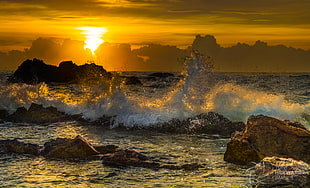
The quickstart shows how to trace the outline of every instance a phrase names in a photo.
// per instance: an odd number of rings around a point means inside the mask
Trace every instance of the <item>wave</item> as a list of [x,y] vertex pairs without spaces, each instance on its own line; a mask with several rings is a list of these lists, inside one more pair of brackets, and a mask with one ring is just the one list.
[[[139,126],[143,127],[166,122],[172,119],[184,119],[202,113],[206,113],[211,111],[219,113],[227,117],[233,121],[245,121],[251,115],[266,115],[281,119],[288,119],[292,121],[298,121],[309,126],[310,104],[301,104],[288,101],[284,95],[267,93],[236,84],[230,83],[226,80],[216,80],[212,71],[212,64],[208,58],[194,52],[192,56],[186,59],[184,65],[184,70],[181,75],[182,79],[171,87],[161,88],[155,91],[154,88],[150,88],[141,86],[129,86],[138,88],[130,93],[122,83],[120,78],[116,73],[111,81],[103,81],[97,84],[73,84],[69,85],[59,84],[49,85],[42,83],[36,85],[16,84],[4,84],[0,85],[0,109],[4,109],[12,113],[20,106],[29,107],[31,103],[43,104],[43,106],[54,106],[59,110],[71,114],[82,114],[83,118],[90,120],[95,120],[104,116],[108,116],[113,117],[111,123],[112,128],[116,127],[120,125],[127,127]],[[149,96],[146,92],[153,93]]]

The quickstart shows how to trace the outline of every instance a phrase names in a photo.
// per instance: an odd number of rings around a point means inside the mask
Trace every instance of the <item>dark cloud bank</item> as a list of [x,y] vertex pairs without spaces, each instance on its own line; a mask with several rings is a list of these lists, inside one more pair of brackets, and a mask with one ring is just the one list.
[[[285,45],[269,46],[266,42],[258,41],[252,45],[239,43],[233,46],[224,48],[217,43],[215,37],[210,35],[203,36],[197,35],[191,46],[186,49],[180,49],[175,46],[152,44],[146,45],[138,49],[132,50],[130,44],[118,44],[104,43],[97,49],[96,54],[97,58],[95,61],[97,64],[102,64],[107,70],[116,71],[122,71],[126,70],[133,71],[163,71],[174,72],[181,71],[183,66],[182,61],[193,50],[197,50],[202,53],[211,57],[215,66],[215,71],[232,72],[310,72],[310,50],[305,50],[284,46]],[[67,39],[59,42],[54,39],[42,38],[37,38],[32,44],[30,48],[23,51],[14,50],[6,53],[0,51],[0,70],[14,70],[26,59],[38,58],[49,64],[53,64],[58,65],[61,61],[68,60],[72,60],[78,64],[83,64],[89,61],[94,61],[89,50],[83,50],[84,42],[71,40]]]

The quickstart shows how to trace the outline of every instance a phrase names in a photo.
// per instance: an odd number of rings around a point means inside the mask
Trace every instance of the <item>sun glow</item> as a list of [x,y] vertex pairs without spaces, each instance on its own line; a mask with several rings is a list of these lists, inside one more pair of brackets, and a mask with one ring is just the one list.
[[84,48],[87,49],[88,49],[92,52],[93,56],[96,49],[97,49],[99,45],[103,43],[104,41],[102,38],[103,35],[108,31],[107,28],[103,27],[80,27],[79,30],[82,30],[82,34],[84,34],[86,39],[85,39],[84,43],[85,42]]

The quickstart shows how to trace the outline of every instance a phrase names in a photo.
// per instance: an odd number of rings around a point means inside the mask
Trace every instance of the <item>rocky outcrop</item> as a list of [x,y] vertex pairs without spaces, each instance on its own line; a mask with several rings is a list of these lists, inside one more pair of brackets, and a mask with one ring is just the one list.
[[76,82],[94,80],[98,80],[103,78],[107,79],[111,79],[111,74],[106,71],[102,66],[95,65],[94,63],[86,64],[79,66],[75,64],[71,61],[65,61],[60,63],[58,67],[51,65],[47,65],[41,60],[36,59],[30,60],[28,59],[22,63],[14,73],[13,75],[9,77],[8,81],[12,83],[20,83],[35,84],[41,82],[49,83],[54,82],[58,82],[62,83],[67,82]]
[[248,120],[246,127],[242,132],[238,132],[232,137],[230,142],[227,145],[227,149],[224,155],[224,160],[236,164],[247,164],[253,162],[259,162],[265,157],[269,156],[270,157],[275,156],[289,158],[293,158],[297,160],[302,160],[308,163],[310,162],[310,132],[302,125],[298,123],[294,123],[287,121],[283,121],[270,117],[259,115],[261,116],[251,116]]
[[288,185],[296,187],[303,187],[310,184],[310,180],[309,165],[302,161],[297,161],[293,159],[289,158],[269,157],[265,157],[260,163],[256,164],[255,168],[256,178],[255,176],[256,185],[261,186],[267,187],[284,186]]
[[[155,127],[153,128],[161,132],[181,133],[190,134],[198,134],[202,133],[211,134],[215,134],[219,135],[223,137],[231,137],[232,133],[236,131],[242,131],[245,126],[246,125],[242,122],[233,122],[221,115],[217,113],[213,112],[208,112],[210,113],[203,114],[190,118],[188,118],[185,120],[174,119],[161,125],[153,126]],[[158,129],[159,126],[162,128]]]
[[45,143],[44,145],[44,149],[41,153],[44,157],[48,158],[69,159],[85,159],[88,157],[95,156],[93,155],[98,155],[99,153],[87,140],[82,137],[78,135],[77,137],[73,139],[65,138],[58,138]]
[[37,156],[40,154],[39,149],[40,149],[39,145],[35,144],[21,142],[16,139],[12,140],[0,140],[0,153],[10,153],[25,154],[29,154]]
[[86,139],[79,135],[73,139],[67,138],[57,138],[45,143],[43,147],[38,146],[40,145],[21,142],[16,139],[14,140],[0,140],[0,154],[8,154],[12,153],[21,154],[30,154],[36,156],[42,156],[48,159],[80,160],[102,160],[103,165],[105,165],[119,168],[128,167],[130,166],[148,168],[156,170],[161,168],[165,169],[178,170],[196,170],[205,166],[205,164],[192,163],[179,165],[175,164],[163,164],[157,160],[158,161],[153,160],[149,157],[133,150],[125,149],[119,149],[118,146],[113,145],[99,146],[94,146],[89,143]]
[[32,103],[28,110],[26,108],[22,107],[18,108],[14,113],[4,118],[5,120],[13,122],[18,122],[37,123],[50,123],[70,120],[72,117],[64,113],[59,111],[54,107],[48,107],[44,108],[43,105]]

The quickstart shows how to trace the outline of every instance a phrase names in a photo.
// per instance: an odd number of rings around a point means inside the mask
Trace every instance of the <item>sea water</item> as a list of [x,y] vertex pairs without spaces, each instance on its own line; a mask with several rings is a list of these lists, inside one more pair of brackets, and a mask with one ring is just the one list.
[[[83,161],[47,160],[41,157],[0,154],[0,184],[4,187],[20,186],[31,187],[86,187],[126,187],[130,186],[141,187],[180,186],[214,186],[218,187],[245,186],[250,184],[252,172],[245,167],[227,163],[222,159],[229,139],[223,139],[216,135],[201,134],[197,135],[175,134],[170,133],[165,134],[142,129],[138,130],[117,129],[117,127],[130,127],[145,128],[152,125],[159,125],[174,118],[183,119],[202,113],[213,111],[221,114],[233,121],[246,121],[249,116],[262,114],[285,120],[298,121],[309,127],[310,107],[310,73],[221,73],[213,72],[211,67],[203,57],[195,56],[185,61],[183,73],[174,73],[174,77],[151,77],[149,72],[131,72],[115,73],[115,77],[110,81],[104,80],[93,83],[65,84],[50,84],[40,83],[33,85],[6,83],[7,77],[14,72],[0,72],[0,108],[12,113],[19,107],[23,106],[27,108],[33,103],[42,104],[46,107],[51,105],[68,114],[82,114],[83,118],[93,121],[103,116],[113,116],[108,129],[102,125],[90,126],[75,121],[67,122],[58,122],[51,124],[16,123],[0,121],[0,139],[17,139],[21,141],[43,145],[48,140],[60,137],[73,138],[77,135],[81,135],[95,145],[112,144],[117,145],[121,148],[133,149],[162,162],[176,164],[196,163],[205,164],[204,168],[192,171],[160,169],[156,170],[132,167],[126,168],[114,168],[105,166],[99,161]],[[122,83],[121,76],[137,76],[144,85],[126,85]]]

